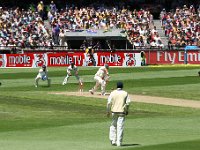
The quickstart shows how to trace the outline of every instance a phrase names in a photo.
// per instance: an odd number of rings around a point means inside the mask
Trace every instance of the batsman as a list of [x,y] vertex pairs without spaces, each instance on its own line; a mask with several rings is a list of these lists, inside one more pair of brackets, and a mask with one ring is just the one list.
[[106,89],[106,85],[110,77],[109,75],[108,68],[109,70],[109,65],[107,64],[103,65],[105,66],[100,67],[96,74],[95,73],[94,79],[96,82],[95,86],[90,90],[88,91],[92,94],[94,94],[94,93],[98,88],[101,84],[101,95],[105,95],[106,94],[105,87]]

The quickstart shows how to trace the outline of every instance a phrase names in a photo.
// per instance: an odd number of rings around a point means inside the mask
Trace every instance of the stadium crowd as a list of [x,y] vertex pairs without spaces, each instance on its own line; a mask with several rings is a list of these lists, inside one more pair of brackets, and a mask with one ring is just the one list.
[[130,42],[133,44],[134,48],[139,48],[143,47],[152,48],[163,48],[164,46],[159,35],[157,29],[156,31],[156,26],[153,26],[153,16],[148,12],[150,11],[141,10],[137,12],[136,13],[136,19],[131,20],[133,21],[128,21],[125,29],[127,33],[127,36]]
[[98,29],[102,29],[106,32],[116,29],[122,29],[127,36],[128,40],[132,43],[134,47],[138,47],[145,46],[149,45],[153,47],[163,47],[161,40],[155,27],[152,26],[153,22],[153,17],[148,10],[141,9],[138,11],[136,10],[132,11],[125,8],[119,9],[115,7],[110,8],[104,7],[100,7],[96,8],[92,7],[80,7],[82,8],[74,7],[67,7],[66,10],[62,10],[59,12],[53,11],[48,13],[48,17],[50,22],[53,29],[53,39],[54,43],[58,44],[59,34],[61,32],[60,39],[63,37],[63,33],[68,32],[73,31],[82,32],[80,31],[86,30],[89,32],[97,32]]
[[161,13],[161,23],[163,28],[165,32],[165,34],[168,38],[169,42],[168,43],[170,49],[172,49],[176,47],[183,47],[187,45],[191,45],[200,46],[200,5],[197,9],[192,5],[189,7],[188,8],[185,4],[182,8],[178,7],[176,8],[174,12],[166,12],[164,9]]
[[[163,48],[164,46],[156,28],[153,22],[153,16],[148,9],[130,10],[124,7],[107,7],[103,5],[86,7],[81,7],[79,8],[73,5],[66,5],[66,8],[58,10],[55,3],[52,0],[50,4],[47,16],[48,21],[45,20],[45,13],[43,1],[40,1],[35,10],[30,9],[26,10],[18,8],[0,8],[0,47],[7,46],[32,47],[40,46],[44,47],[49,46],[68,46],[64,35],[68,32],[79,32],[86,31],[95,33],[100,29],[104,32],[108,32],[117,29],[121,29],[122,36],[126,36],[127,38],[134,48],[143,47],[154,47]],[[197,10],[191,5],[188,9],[186,5],[182,8],[176,8],[175,12],[166,12],[164,9],[161,13],[161,18],[162,26],[165,32],[165,34],[169,39],[169,47],[171,48],[175,46],[181,47],[187,45],[200,45],[199,35],[200,37],[200,6]]]
[[[135,11],[137,10],[131,11],[125,8],[119,9],[115,8],[99,7],[96,9],[93,7],[83,7],[79,8],[74,6],[75,7],[67,7],[58,11],[53,0],[49,6],[48,18],[52,27],[51,31],[45,26],[44,21],[44,6],[43,1],[39,1],[36,11],[32,11],[31,9],[27,10],[17,8],[13,9],[1,8],[0,11],[0,46],[18,46],[23,47],[46,46],[59,45],[63,46],[67,44],[65,41],[65,32],[77,31],[81,31],[86,30],[89,32],[95,32],[99,29],[104,29],[104,32],[120,28],[126,33],[129,40],[134,46],[145,46],[145,45],[151,36],[153,41],[153,31],[152,34],[148,34],[150,30],[150,23],[152,22],[153,18],[149,11],[143,10]],[[147,35],[150,35],[148,38]]]
[[40,16],[37,11],[33,12],[30,10],[26,11],[22,9],[16,8],[15,9],[9,8],[11,9],[5,8],[0,8],[0,46],[17,46],[24,47],[45,46],[50,46],[51,44],[51,35],[49,31],[44,24],[44,22]]

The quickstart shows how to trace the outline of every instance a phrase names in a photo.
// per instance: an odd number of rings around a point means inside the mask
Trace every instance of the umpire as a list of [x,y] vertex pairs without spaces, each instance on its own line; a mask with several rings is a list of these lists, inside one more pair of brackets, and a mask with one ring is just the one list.
[[108,97],[107,106],[107,116],[109,117],[111,112],[112,116],[112,122],[110,128],[109,134],[109,138],[111,142],[112,145],[120,146],[122,145],[124,126],[125,120],[125,116],[128,115],[128,111],[130,102],[130,99],[127,92],[123,90],[123,83],[121,82],[117,82],[117,89],[111,92],[110,96]]

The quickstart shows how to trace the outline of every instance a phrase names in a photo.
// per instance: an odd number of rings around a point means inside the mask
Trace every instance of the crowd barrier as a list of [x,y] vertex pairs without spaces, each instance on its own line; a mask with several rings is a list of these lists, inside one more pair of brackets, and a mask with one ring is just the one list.
[[102,66],[106,63],[110,65],[111,66],[125,66],[123,67],[130,66],[141,66],[141,54],[138,52],[117,52],[113,53],[107,52],[101,52],[95,53],[92,55],[86,53],[76,52],[67,52],[63,53],[37,53],[17,54],[0,54],[0,67],[6,68],[13,67],[33,67],[31,68],[39,67],[43,65],[45,65],[49,67],[64,66],[68,66],[73,62],[78,66],[95,66]]
[[53,51],[45,52],[28,52],[21,54],[0,54],[0,67],[4,68],[15,67],[34,67],[32,68],[43,66],[41,65],[46,65],[50,67],[63,66],[68,66],[72,61],[78,66],[102,66],[106,63],[112,66],[135,67],[146,65],[151,65],[174,64],[200,64],[200,50],[198,49],[187,50],[183,49],[177,50],[148,50],[136,50],[104,51],[100,51],[96,52],[91,55],[80,50],[78,51],[57,51],[51,52]]

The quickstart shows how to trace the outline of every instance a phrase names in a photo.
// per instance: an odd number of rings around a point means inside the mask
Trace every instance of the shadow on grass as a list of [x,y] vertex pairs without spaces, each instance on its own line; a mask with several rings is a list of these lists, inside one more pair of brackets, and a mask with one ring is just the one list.
[[122,147],[131,147],[136,146],[140,146],[140,144],[122,144]]

